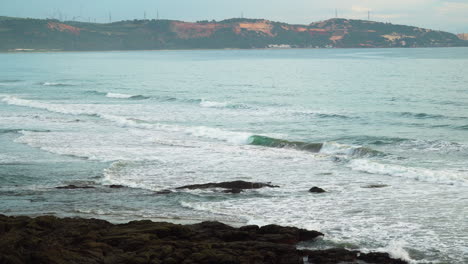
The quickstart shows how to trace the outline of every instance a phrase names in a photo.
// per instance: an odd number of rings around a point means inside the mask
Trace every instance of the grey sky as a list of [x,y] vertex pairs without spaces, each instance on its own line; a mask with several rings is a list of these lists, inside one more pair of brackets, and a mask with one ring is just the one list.
[[367,18],[367,11],[371,9],[371,20],[417,26],[448,31],[455,33],[468,32],[468,0],[321,0],[285,0],[281,1],[273,0],[238,0],[234,1],[222,0],[104,0],[0,0],[0,15],[9,16],[44,18],[48,17],[63,18],[85,21],[107,22],[111,12],[113,21],[139,18],[143,18],[146,10],[146,18],[155,18],[158,9],[161,18],[189,21],[212,19],[220,20],[235,17],[240,17],[243,11],[245,17],[254,18],[265,18],[271,20],[292,23],[304,24],[330,18],[335,16],[335,8],[338,9],[338,17],[361,19]]

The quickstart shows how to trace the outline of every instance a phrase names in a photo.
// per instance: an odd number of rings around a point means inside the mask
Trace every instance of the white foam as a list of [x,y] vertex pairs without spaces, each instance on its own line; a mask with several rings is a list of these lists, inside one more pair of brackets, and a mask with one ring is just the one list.
[[42,109],[47,110],[53,112],[66,114],[77,115],[96,115],[96,112],[92,111],[85,105],[77,105],[79,104],[71,105],[55,104],[45,103],[37,101],[18,98],[13,96],[6,96],[1,100],[4,102],[11,105],[23,106],[28,107]]
[[124,99],[133,97],[133,95],[126,94],[116,93],[110,93],[110,92],[106,94],[106,97],[113,98],[115,98]]
[[390,256],[395,259],[400,259],[411,263],[414,261],[410,258],[409,254],[404,248],[407,244],[405,241],[401,240],[392,240],[386,247],[380,248],[381,251],[389,253]]
[[172,125],[146,122],[142,120],[120,116],[107,113],[112,111],[112,109],[100,109],[93,105],[69,104],[54,104],[18,98],[13,96],[6,96],[1,100],[9,104],[42,109],[58,113],[76,115],[87,115],[96,116],[113,122],[122,127],[129,127],[145,129],[162,130],[173,132],[178,132],[188,134],[197,137],[202,137],[224,141],[235,144],[246,144],[248,139],[253,133],[229,131],[222,129],[203,126],[195,126],[191,127],[187,126]]
[[230,104],[227,102],[223,102],[209,101],[203,100],[200,102],[200,106],[202,107],[211,108],[224,108],[228,106]]
[[54,86],[59,84],[60,83],[49,82],[46,82],[42,83],[42,85],[47,86]]
[[324,142],[324,143],[321,149],[320,148],[320,153],[324,154],[333,155],[352,155],[353,153],[360,146],[353,146],[342,144],[340,144],[336,142]]
[[463,152],[468,150],[468,145],[459,143],[439,140],[424,140],[419,139],[415,140],[411,140],[405,141],[398,145],[404,150],[408,150],[428,152],[448,153],[453,152]]
[[347,166],[353,170],[375,174],[387,175],[392,176],[408,178],[421,181],[454,185],[468,186],[468,172],[464,172],[447,170],[438,170],[404,166],[395,164],[386,164],[365,159],[356,159],[349,162]]
[[46,86],[72,86],[73,84],[60,83],[54,82],[45,82],[41,83],[41,85]]

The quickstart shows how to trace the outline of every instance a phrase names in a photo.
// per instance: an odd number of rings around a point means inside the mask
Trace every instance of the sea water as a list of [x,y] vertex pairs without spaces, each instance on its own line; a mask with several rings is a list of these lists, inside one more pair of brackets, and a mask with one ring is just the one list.
[[[320,242],[300,246],[316,248],[342,247],[389,252],[394,256],[417,263],[468,263],[468,48],[433,49],[260,50],[111,52],[0,54],[0,213],[10,215],[45,215],[92,217],[118,222],[143,219],[189,222],[216,220],[236,225],[273,223],[322,231],[326,235]],[[281,187],[248,190],[240,194],[227,194],[214,190],[175,191],[166,195],[157,195],[159,191],[184,185],[234,180],[270,182]],[[61,190],[54,187],[68,185],[92,185],[94,189]],[[328,191],[323,194],[312,194],[307,191],[315,185]],[[123,185],[129,188],[111,189],[105,185]]]

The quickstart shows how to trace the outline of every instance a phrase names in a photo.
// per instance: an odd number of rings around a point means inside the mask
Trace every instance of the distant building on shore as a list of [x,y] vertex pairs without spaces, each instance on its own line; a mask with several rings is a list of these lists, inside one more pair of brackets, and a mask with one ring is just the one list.
[[468,33],[462,33],[457,35],[460,39],[464,40],[468,40]]

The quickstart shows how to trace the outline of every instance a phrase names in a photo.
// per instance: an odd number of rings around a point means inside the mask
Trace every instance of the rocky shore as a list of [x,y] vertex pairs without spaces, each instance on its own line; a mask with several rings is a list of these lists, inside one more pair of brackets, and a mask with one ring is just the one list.
[[317,250],[297,250],[296,244],[303,241],[312,241],[324,235],[320,232],[275,225],[259,226],[247,226],[236,228],[217,222],[206,222],[190,225],[181,225],[163,222],[141,221],[133,221],[126,224],[113,224],[103,220],[74,218],[59,218],[52,216],[44,216],[33,218],[22,216],[15,217],[0,215],[0,264],[33,263],[147,263],[176,264],[181,263],[208,263],[212,264],[257,263],[282,263],[286,264],[303,263],[329,264],[334,263],[369,263],[402,264],[407,262],[391,259],[387,253],[363,253],[341,249]]

